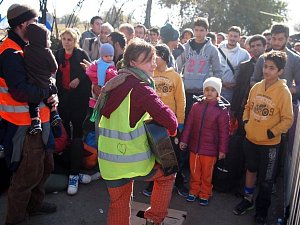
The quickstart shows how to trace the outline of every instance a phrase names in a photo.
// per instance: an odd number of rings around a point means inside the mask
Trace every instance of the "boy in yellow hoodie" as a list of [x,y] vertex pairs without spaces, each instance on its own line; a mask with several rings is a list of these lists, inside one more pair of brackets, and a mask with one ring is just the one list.
[[[183,130],[183,126],[184,122],[186,102],[184,86],[183,81],[181,77],[172,67],[168,67],[168,65],[171,53],[169,47],[165,44],[157,44],[155,47],[157,56],[156,60],[157,66],[153,78],[155,82],[156,92],[164,104],[166,104],[175,114],[177,118],[178,122],[178,128],[180,132]],[[179,195],[186,198],[188,195],[188,190],[184,184],[184,178],[182,175],[182,169],[176,174],[175,186]],[[151,181],[147,188],[142,191],[145,196],[151,196],[153,184]],[[178,138],[171,138],[173,148],[177,148],[178,154],[180,154]],[[180,161],[182,157],[178,155],[179,159]]]
[[287,132],[292,125],[293,121],[292,98],[289,89],[286,84],[286,80],[279,79],[283,72],[287,57],[285,52],[277,51],[272,51],[264,54],[264,64],[263,71],[264,79],[254,85],[250,91],[243,117],[246,134],[246,139],[244,145],[246,164],[246,168],[245,193],[244,198],[233,210],[234,214],[241,215],[247,211],[254,208],[253,199],[257,174],[258,172],[258,178],[259,192],[256,199],[255,206],[256,209],[255,220],[256,225],[266,224],[268,211],[271,201],[272,186],[274,181],[276,166],[278,162],[279,145],[281,140],[281,134]]

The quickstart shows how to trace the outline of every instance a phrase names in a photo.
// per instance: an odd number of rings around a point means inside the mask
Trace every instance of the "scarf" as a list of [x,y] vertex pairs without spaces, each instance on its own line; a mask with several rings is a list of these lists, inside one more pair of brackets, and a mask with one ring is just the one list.
[[108,63],[104,61],[100,58],[97,62],[97,69],[98,85],[101,87],[103,87],[105,83],[106,75],[106,70],[112,65],[114,65],[114,62]]

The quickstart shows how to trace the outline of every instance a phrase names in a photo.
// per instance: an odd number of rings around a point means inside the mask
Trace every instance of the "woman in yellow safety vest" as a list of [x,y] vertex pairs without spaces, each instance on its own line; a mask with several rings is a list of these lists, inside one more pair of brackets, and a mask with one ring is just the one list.
[[110,202],[108,214],[107,224],[112,225],[130,225],[130,201],[133,189],[133,180],[139,179],[148,180],[154,180],[154,186],[151,198],[151,206],[144,214],[148,224],[161,224],[167,214],[167,210],[170,201],[174,179],[174,175],[164,176],[162,170],[159,165],[155,163],[155,159],[150,150],[147,139],[143,123],[147,119],[151,116],[156,122],[167,128],[170,135],[175,135],[178,124],[175,114],[163,103],[157,95],[154,89],[153,73],[156,67],[156,59],[155,48],[150,44],[142,40],[133,40],[127,47],[124,54],[124,63],[125,67],[119,71],[119,75],[108,82],[102,91],[97,105],[101,115],[99,126],[98,154],[100,171],[102,176],[106,182],[110,198]]

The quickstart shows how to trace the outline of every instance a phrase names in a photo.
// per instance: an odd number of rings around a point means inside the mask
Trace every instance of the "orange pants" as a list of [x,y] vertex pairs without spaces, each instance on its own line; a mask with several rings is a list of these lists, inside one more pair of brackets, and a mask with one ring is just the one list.
[[212,190],[213,186],[211,182],[212,182],[213,169],[217,159],[216,157],[200,155],[190,152],[190,187],[189,194],[192,194],[196,196],[199,196],[199,198],[208,199],[212,196]]
[[[156,223],[161,223],[168,214],[167,210],[171,199],[172,191],[175,175],[164,176],[162,171],[158,166],[155,174],[150,178],[145,180],[150,181],[154,180],[154,185],[151,197],[150,206],[145,213],[145,218],[150,219]],[[129,182],[120,186],[111,188],[112,187],[108,187],[108,191],[110,196],[110,202],[109,206],[108,213],[107,225],[130,225],[130,219],[131,207],[130,202],[132,194],[133,188],[133,180],[130,180]]]

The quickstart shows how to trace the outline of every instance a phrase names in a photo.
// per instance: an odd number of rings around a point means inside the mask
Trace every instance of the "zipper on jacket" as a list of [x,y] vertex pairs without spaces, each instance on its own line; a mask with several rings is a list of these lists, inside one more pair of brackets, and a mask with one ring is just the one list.
[[197,151],[197,155],[198,153],[200,154],[199,146],[200,142],[200,138],[202,133],[203,124],[206,113],[208,107],[208,103],[206,101],[206,104],[203,114],[201,121],[200,129],[198,137]]

